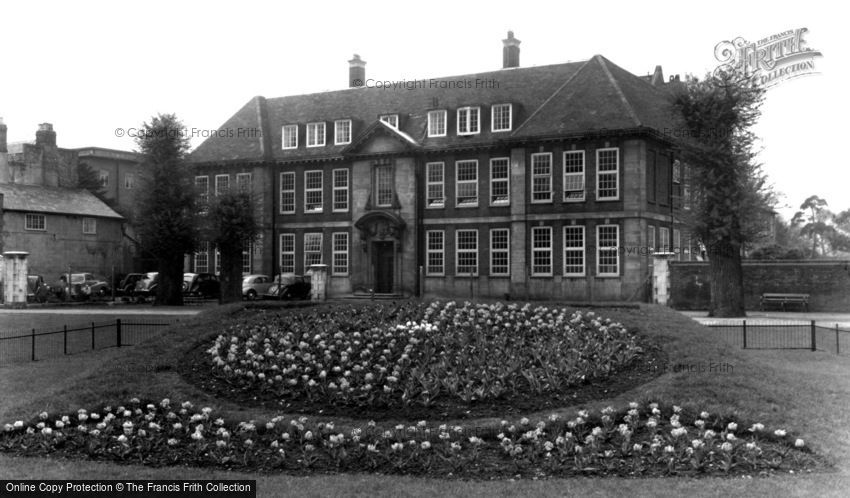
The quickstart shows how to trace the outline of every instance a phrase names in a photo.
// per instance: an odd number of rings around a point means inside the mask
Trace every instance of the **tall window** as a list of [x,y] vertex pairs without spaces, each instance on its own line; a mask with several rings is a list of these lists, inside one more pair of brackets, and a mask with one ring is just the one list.
[[681,184],[682,192],[682,205],[684,209],[691,209],[691,191],[690,187],[691,177],[691,173],[690,168],[688,164],[682,164],[682,186]]
[[597,177],[597,200],[615,200],[619,198],[619,148],[605,148],[596,150]]
[[441,276],[445,274],[445,232],[441,230],[426,231],[426,255],[427,259],[426,274],[432,276]]
[[512,104],[498,104],[491,107],[491,128],[492,132],[510,131],[512,127]]
[[307,147],[317,147],[325,145],[325,122],[307,123]]
[[380,207],[387,207],[392,206],[394,198],[394,182],[392,165],[386,164],[382,164],[375,167],[375,193],[376,205]]
[[532,276],[551,276],[553,273],[552,240],[552,227],[533,227],[531,232],[532,242]]
[[106,187],[108,187],[109,183],[109,172],[105,171],[99,171],[99,178],[101,186]]
[[332,234],[332,275],[347,275],[349,272],[349,233],[345,232],[336,232]]
[[510,187],[509,158],[494,158],[490,160],[490,205],[508,205],[510,202]]
[[298,147],[298,125],[287,125],[283,127],[282,134],[282,149],[294,149]]
[[124,187],[126,190],[130,190],[134,188],[134,174],[130,173],[126,173],[124,177]]
[[480,131],[480,107],[464,107],[457,110],[457,135],[463,135],[478,134]]
[[650,255],[655,252],[657,246],[656,233],[656,228],[653,224],[648,226],[647,244]]
[[322,233],[318,232],[319,233],[304,233],[304,271],[309,270],[310,266],[314,264],[322,264]]
[[447,112],[443,110],[428,111],[428,137],[442,137],[446,136],[446,130]]
[[659,227],[659,235],[660,239],[659,244],[659,251],[664,252],[670,252],[670,244],[669,229],[666,227]]
[[280,214],[290,214],[295,213],[296,206],[295,195],[295,172],[285,172],[280,174]]
[[289,233],[280,234],[280,273],[295,273],[295,234]]
[[250,241],[246,241],[243,245],[241,267],[242,265],[242,274],[245,275],[252,273],[252,253],[253,245]]
[[673,245],[672,249],[676,254],[676,259],[681,260],[682,253],[681,240],[681,234],[679,229],[673,228]]
[[209,273],[209,243],[204,241],[199,243],[198,249],[194,255],[194,268],[196,273]]
[[229,191],[229,175],[225,174],[226,175],[215,175],[215,195],[217,196],[225,194]]
[[349,208],[349,169],[333,169],[333,212],[346,212]]
[[384,122],[394,128],[398,129],[398,114],[386,114],[379,117],[380,121]]
[[238,173],[236,176],[237,189],[239,193],[251,193],[252,187],[252,173]]
[[510,233],[509,229],[490,229],[490,276],[508,276],[510,273],[510,259],[509,255],[510,249]]
[[456,267],[455,272],[457,276],[466,276],[478,274],[478,230],[456,230]]
[[445,205],[444,162],[433,162],[426,164],[426,187],[427,191],[426,196],[426,208],[443,208]]
[[569,225],[564,227],[564,276],[585,276],[585,227],[581,225]]
[[531,155],[532,169],[532,203],[543,203],[552,201],[552,153],[536,153]]
[[478,160],[465,160],[456,162],[456,207],[473,207],[478,205]]
[[585,151],[568,151],[563,154],[564,170],[563,191],[564,189],[563,202],[577,202],[585,200]]
[[200,202],[204,204],[208,201],[209,191],[209,176],[195,176],[195,185],[196,193]]
[[321,213],[323,209],[323,171],[318,170],[312,171],[305,171],[305,212],[310,213]]
[[82,234],[97,234],[96,223],[96,219],[94,218],[86,217],[82,219]]
[[349,144],[351,141],[351,128],[352,120],[336,120],[335,123],[335,145],[340,145]]
[[619,276],[619,225],[599,225],[596,227],[597,235],[597,276]]

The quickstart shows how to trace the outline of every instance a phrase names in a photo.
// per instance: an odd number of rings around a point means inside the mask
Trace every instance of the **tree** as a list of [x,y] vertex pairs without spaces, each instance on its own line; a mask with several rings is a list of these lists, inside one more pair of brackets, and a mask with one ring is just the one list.
[[106,190],[97,172],[84,162],[80,162],[77,166],[77,187],[88,190],[90,192],[102,201],[106,202]]
[[137,140],[139,151],[143,156],[143,163],[150,173],[143,181],[145,186],[137,198],[137,212],[136,227],[142,250],[156,257],[160,283],[157,287],[156,304],[182,305],[183,258],[194,251],[198,234],[194,194],[191,171],[184,160],[189,147],[188,139],[182,134],[183,125],[174,114],[160,114],[142,125]]
[[745,308],[743,287],[742,250],[744,244],[756,239],[766,228],[764,221],[765,215],[771,211],[773,196],[753,150],[755,137],[751,130],[759,116],[764,91],[754,81],[736,73],[719,71],[700,79],[689,77],[684,86],[674,97],[673,103],[688,138],[681,142],[681,154],[683,161],[691,166],[692,207],[686,221],[707,249],[711,279],[711,300],[709,315],[722,317],[745,316]]
[[205,237],[219,250],[221,257],[221,290],[220,299],[221,303],[240,301],[242,297],[242,256],[245,246],[255,241],[259,228],[254,213],[254,204],[249,193],[241,192],[227,192],[212,199],[206,212],[204,225]]
[[812,257],[818,256],[818,246],[820,246],[822,256],[827,254],[826,241],[835,234],[835,228],[828,223],[834,216],[828,208],[828,202],[816,195],[812,195],[803,202],[800,207],[800,211],[797,211],[792,219],[792,223],[801,227],[801,234],[810,238],[812,245]]

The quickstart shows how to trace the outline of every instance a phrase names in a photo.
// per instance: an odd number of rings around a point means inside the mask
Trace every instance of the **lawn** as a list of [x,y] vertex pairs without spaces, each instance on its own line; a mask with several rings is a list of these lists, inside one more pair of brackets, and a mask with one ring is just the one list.
[[[703,478],[619,479],[564,479],[476,482],[355,474],[309,476],[257,475],[261,495],[315,495],[480,495],[534,494],[561,495],[572,492],[590,496],[620,494],[626,485],[633,495],[680,493],[711,495],[730,493],[752,495],[840,495],[850,484],[850,435],[845,429],[850,423],[846,401],[850,396],[850,358],[805,351],[741,351],[711,339],[712,332],[679,314],[661,307],[648,306],[637,309],[608,309],[596,311],[662,341],[669,360],[668,372],[647,384],[610,399],[581,406],[592,409],[650,399],[729,414],[745,420],[788,429],[804,437],[810,447],[836,464],[835,470],[809,475],[746,479]],[[214,399],[183,381],[177,370],[183,351],[218,333],[215,325],[242,307],[232,306],[208,311],[191,323],[166,331],[158,338],[125,351],[112,350],[36,363],[0,367],[0,421],[26,419],[43,410],[56,411],[96,405],[106,400],[118,402],[133,397],[185,399],[216,408],[232,418],[266,420],[280,413]],[[0,474],[3,478],[90,477],[114,478],[223,477],[238,475],[201,469],[158,469],[50,459],[14,458],[0,454]],[[561,409],[565,416],[573,416],[578,406]],[[497,419],[479,419],[476,424],[494,423]],[[551,410],[530,417],[549,415]]]

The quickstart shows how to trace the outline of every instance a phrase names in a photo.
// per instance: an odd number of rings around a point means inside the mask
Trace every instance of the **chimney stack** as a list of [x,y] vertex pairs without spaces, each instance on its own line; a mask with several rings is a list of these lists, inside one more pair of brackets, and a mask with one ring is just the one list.
[[56,147],[56,133],[53,129],[53,125],[49,123],[41,123],[36,133],[36,145],[49,146]]
[[513,31],[508,31],[507,38],[503,40],[504,47],[503,48],[503,69],[519,67],[519,55],[520,51],[519,46],[521,41],[515,38]]
[[349,88],[353,88],[365,86],[365,68],[366,62],[362,60],[358,54],[354,54],[353,59],[349,60]]
[[0,153],[4,153],[8,152],[7,145],[7,126],[4,122],[2,117],[0,117]]

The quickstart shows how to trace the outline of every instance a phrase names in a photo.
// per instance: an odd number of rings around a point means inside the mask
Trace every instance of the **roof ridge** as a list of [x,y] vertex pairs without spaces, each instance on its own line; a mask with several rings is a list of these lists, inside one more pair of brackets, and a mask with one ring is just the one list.
[[538,114],[553,99],[572,81],[574,80],[579,73],[581,73],[591,60],[588,60],[583,63],[581,67],[576,71],[547,98],[523,123],[512,132],[510,136],[516,136],[518,132]]
[[616,80],[607,66],[605,62],[608,61],[602,55],[598,54],[591,59],[597,61],[605,73],[608,79],[614,88],[621,101],[624,105],[629,115],[633,120],[637,126],[643,126],[633,107],[626,97]]

